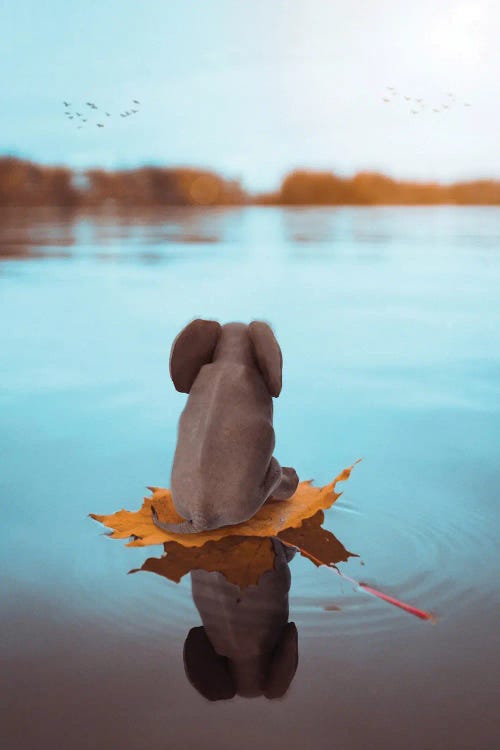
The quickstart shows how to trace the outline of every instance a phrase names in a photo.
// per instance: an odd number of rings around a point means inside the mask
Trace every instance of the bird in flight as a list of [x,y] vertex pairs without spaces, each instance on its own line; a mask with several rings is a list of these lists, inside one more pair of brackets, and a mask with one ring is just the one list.
[[97,123],[97,127],[102,128],[104,127],[104,124],[100,123]]
[[111,116],[110,113],[106,112],[105,113],[107,117],[110,117]]
[[63,102],[65,107],[69,107],[70,106],[70,102],[65,101]]
[[133,98],[133,103],[139,105],[140,103],[138,100],[134,99]]

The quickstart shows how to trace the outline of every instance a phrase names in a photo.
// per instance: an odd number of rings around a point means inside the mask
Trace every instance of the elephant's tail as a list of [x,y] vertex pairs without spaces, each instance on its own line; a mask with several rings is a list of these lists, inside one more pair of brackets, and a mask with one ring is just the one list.
[[187,534],[196,533],[203,530],[194,524],[192,520],[187,520],[177,523],[167,523],[160,521],[156,512],[155,508],[151,505],[153,523],[159,528],[170,533],[183,534]]

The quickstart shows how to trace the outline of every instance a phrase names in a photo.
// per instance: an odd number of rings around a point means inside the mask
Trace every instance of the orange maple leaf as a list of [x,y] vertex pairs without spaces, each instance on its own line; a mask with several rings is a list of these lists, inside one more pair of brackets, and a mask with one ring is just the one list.
[[[254,536],[245,537],[232,535],[216,541],[207,542],[201,547],[186,547],[176,542],[171,541],[164,543],[164,555],[159,558],[150,557],[138,568],[128,572],[148,571],[155,573],[175,582],[179,582],[182,577],[193,570],[200,570],[221,572],[227,580],[243,588],[250,585],[257,585],[261,575],[275,566],[276,551],[271,538]],[[275,538],[275,542],[283,541],[288,547],[293,546],[317,565],[321,564],[330,566],[343,562],[356,555],[348,551],[340,541],[330,532],[321,527],[324,517],[323,511],[318,511],[314,516],[305,520],[299,528],[287,529],[283,531]]]
[[159,558],[147,558],[140,569],[134,569],[128,572],[150,571],[178,583],[183,576],[194,570],[202,570],[222,573],[227,580],[241,587],[258,584],[261,575],[274,567],[275,554],[271,538],[230,536],[220,540],[207,542],[201,547],[187,547],[172,541],[164,543],[165,554]]
[[185,547],[202,547],[206,542],[219,540],[229,536],[261,537],[277,536],[282,530],[300,527],[304,519],[311,518],[320,510],[324,510],[332,506],[342,493],[336,491],[337,484],[348,479],[354,464],[341,472],[332,482],[321,488],[312,486],[312,480],[300,482],[293,496],[285,501],[268,500],[253,517],[244,523],[191,534],[178,534],[159,529],[153,522],[151,509],[153,505],[160,520],[169,523],[182,521],[173,504],[170,490],[153,487],[148,488],[153,492],[152,496],[145,498],[142,507],[137,511],[128,511],[123,509],[109,515],[90,514],[91,517],[113,530],[109,537],[116,539],[131,539],[126,546],[144,546],[160,544],[170,541],[176,542]]

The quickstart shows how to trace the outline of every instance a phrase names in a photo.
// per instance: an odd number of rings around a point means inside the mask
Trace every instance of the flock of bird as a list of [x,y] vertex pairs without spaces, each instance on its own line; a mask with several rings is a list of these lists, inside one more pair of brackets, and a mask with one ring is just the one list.
[[421,98],[417,98],[399,93],[394,87],[386,86],[386,92],[382,99],[385,104],[398,100],[405,102],[408,107],[410,113],[416,115],[428,108],[428,110],[437,113],[443,112],[449,110],[453,107],[461,104],[465,107],[469,107],[472,105],[468,102],[462,102],[458,100],[454,93],[450,92],[446,92],[445,101],[437,105],[426,102]]
[[[460,102],[452,92],[447,92],[445,101],[438,106],[432,105],[426,102],[421,98],[417,98],[399,93],[393,86],[386,86],[386,91],[381,101],[387,104],[399,99],[407,104],[411,114],[416,115],[428,108],[432,112],[437,113],[445,111],[450,109],[454,106],[462,104],[465,108],[472,105],[468,102]],[[63,101],[64,107],[64,113],[68,121],[76,120],[77,124],[77,129],[82,129],[86,123],[93,124],[89,119],[89,114],[95,111],[103,115],[100,119],[109,118],[113,117],[112,113],[102,110],[93,102],[89,101],[85,102],[85,105],[90,111],[79,112],[73,109],[70,101]],[[130,108],[118,113],[122,119],[139,113],[140,101],[133,98]],[[105,125],[103,121],[95,123],[97,128],[104,128]]]
[[[100,121],[95,122],[96,128],[104,128],[105,124],[106,118],[112,118],[113,114],[98,107],[94,102],[88,101],[81,107],[82,111],[76,111],[71,102],[63,100],[64,110],[64,115],[68,121],[76,121],[76,125],[77,129],[82,129],[87,124],[93,126],[94,122],[91,118],[96,111]],[[140,100],[133,99],[128,109],[118,113],[121,119],[138,114],[140,110],[135,107],[140,107]]]

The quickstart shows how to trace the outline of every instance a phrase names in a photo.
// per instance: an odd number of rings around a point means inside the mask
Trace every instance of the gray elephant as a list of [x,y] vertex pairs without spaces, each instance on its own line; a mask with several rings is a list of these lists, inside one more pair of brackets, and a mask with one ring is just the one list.
[[299,478],[294,469],[281,466],[273,455],[275,440],[273,425],[273,397],[279,396],[282,385],[282,352],[271,328],[266,322],[254,321],[248,325],[236,322],[223,325],[211,320],[195,319],[180,332],[173,343],[170,356],[170,374],[176,389],[189,395],[178,425],[178,436],[171,477],[172,503],[185,521],[176,524],[160,522],[153,508],[153,519],[156,525],[165,530],[180,533],[193,533],[244,522],[255,514],[268,498],[284,501],[294,494]]
[[281,698],[287,691],[296,671],[298,662],[298,640],[296,625],[288,620],[289,613],[288,596],[291,581],[288,562],[295,552],[285,547],[275,538],[273,542],[276,554],[275,567],[261,576],[257,585],[242,589],[225,578],[222,573],[197,570],[191,572],[193,598],[204,626],[192,628],[186,639],[184,647],[184,666],[189,681],[204,697],[212,701],[232,698],[236,695],[247,697],[264,696],[269,699]]

